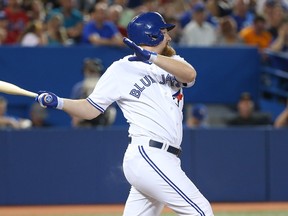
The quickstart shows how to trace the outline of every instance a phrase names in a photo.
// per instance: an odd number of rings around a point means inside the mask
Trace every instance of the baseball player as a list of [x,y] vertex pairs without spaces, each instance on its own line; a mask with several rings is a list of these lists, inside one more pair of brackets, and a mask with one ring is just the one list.
[[129,135],[130,141],[123,159],[123,170],[126,178],[131,185],[130,193],[125,205],[123,216],[159,216],[164,206],[171,208],[177,215],[206,216],[212,216],[213,214],[210,204],[193,183],[186,175],[181,168],[179,155],[181,151],[182,131],[182,117],[183,98],[182,87],[190,87],[195,83],[196,72],[194,68],[180,56],[176,55],[175,51],[169,44],[171,39],[168,33],[176,25],[166,23],[161,15],[156,12],[148,12],[139,15],[132,19],[127,28],[128,38],[123,38],[124,43],[135,53],[113,63],[101,77],[92,93],[85,99],[74,100],[60,97],[51,92],[39,91],[36,100],[44,107],[50,107],[63,110],[71,115],[86,119],[92,119],[104,112],[108,106],[114,102],[118,104],[129,124]]

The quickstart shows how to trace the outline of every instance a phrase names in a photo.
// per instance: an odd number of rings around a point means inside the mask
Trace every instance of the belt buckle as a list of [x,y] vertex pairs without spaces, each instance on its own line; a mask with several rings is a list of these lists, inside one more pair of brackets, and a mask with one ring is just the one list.
[[178,150],[178,151],[176,155],[178,157],[179,157],[182,151],[181,146]]
[[163,144],[161,149],[165,151],[167,151],[170,145],[168,143],[164,142],[161,144]]
[[171,153],[177,156],[178,157],[180,156],[181,152],[182,152],[181,147],[177,148],[171,145],[168,144],[170,143],[164,142],[163,141],[163,145],[161,149],[169,153]]

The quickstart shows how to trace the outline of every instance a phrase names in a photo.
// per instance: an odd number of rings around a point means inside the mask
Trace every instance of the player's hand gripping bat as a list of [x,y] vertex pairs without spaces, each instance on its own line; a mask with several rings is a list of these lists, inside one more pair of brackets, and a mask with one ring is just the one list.
[[0,92],[7,94],[18,95],[26,96],[31,97],[37,97],[38,94],[24,89],[19,87],[19,86],[13,84],[8,82],[2,81],[0,79]]

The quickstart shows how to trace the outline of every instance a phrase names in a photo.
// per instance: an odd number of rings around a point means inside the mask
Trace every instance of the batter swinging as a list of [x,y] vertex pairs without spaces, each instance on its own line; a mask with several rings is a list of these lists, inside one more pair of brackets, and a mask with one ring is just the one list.
[[179,215],[204,216],[212,216],[213,214],[210,204],[197,188],[181,169],[179,155],[181,151],[182,131],[182,118],[183,98],[182,87],[191,87],[195,82],[196,72],[192,66],[182,58],[176,54],[174,49],[169,44],[171,39],[168,32],[176,26],[166,23],[161,15],[156,12],[148,12],[136,16],[129,24],[127,28],[129,39],[124,37],[123,42],[135,53],[113,63],[99,80],[93,92],[87,99],[74,100],[58,97],[53,93],[39,90],[37,100],[41,106],[61,109],[71,115],[86,119],[92,119],[104,112],[109,105],[116,101],[130,126],[129,131],[130,142],[124,156],[123,165],[124,175],[132,187],[124,209],[123,216],[157,216],[161,214],[162,209],[166,205]]

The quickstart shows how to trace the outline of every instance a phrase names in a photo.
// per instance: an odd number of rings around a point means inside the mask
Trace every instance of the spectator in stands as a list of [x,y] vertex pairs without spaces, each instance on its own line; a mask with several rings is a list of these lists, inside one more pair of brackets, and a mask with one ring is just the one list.
[[230,16],[234,19],[237,25],[237,32],[239,32],[244,28],[251,25],[253,23],[254,15],[254,14],[249,11],[250,0],[236,0],[234,1],[233,10]]
[[56,14],[61,14],[63,18],[63,25],[67,33],[68,38],[70,39],[70,43],[75,44],[77,44],[81,42],[81,38],[83,27],[83,15],[81,11],[77,9],[75,4],[75,0],[60,0],[60,4],[61,6],[50,11],[47,16],[49,20],[50,16],[52,16]]
[[63,26],[63,18],[61,14],[54,14],[54,15],[50,17],[50,18],[47,22],[47,28],[45,33],[47,38],[47,45],[50,46],[59,46],[68,45],[70,44],[68,38],[66,30]]
[[159,9],[159,1],[157,0],[144,0],[146,1],[142,1],[142,3],[138,6],[133,9],[135,10],[137,14],[142,13],[144,13],[150,11],[158,11]]
[[239,100],[237,104],[237,113],[232,117],[227,120],[227,125],[232,126],[255,126],[266,125],[270,125],[272,124],[271,120],[271,116],[268,114],[260,112],[256,112],[255,107],[254,101],[253,101],[251,96],[249,92],[245,92],[243,93],[242,93]]
[[28,46],[32,47],[37,46],[44,46],[48,43],[46,35],[45,35],[43,23],[39,20],[34,20],[36,21],[31,21],[25,29],[21,34],[19,39],[19,43],[23,46]]
[[196,4],[200,2],[197,0],[189,0],[184,3],[186,3],[184,7],[185,7],[183,12],[176,17],[178,19],[182,29],[192,20],[193,9],[195,5]]
[[278,30],[282,22],[285,17],[285,12],[283,6],[279,0],[266,0],[264,5],[263,12],[263,16],[265,17],[267,24],[267,30],[271,33],[273,40],[278,37]]
[[[179,18],[187,11],[185,10],[189,10],[190,14],[190,19],[187,21],[189,22],[191,18],[191,11],[188,2],[185,0],[169,0],[167,1],[162,1],[162,3],[160,3],[158,8],[158,12],[163,15],[164,18],[173,18],[179,20],[180,20]],[[179,27],[181,27],[180,21],[179,23]]]
[[[183,28],[182,27],[182,21],[187,22],[186,25],[191,20],[192,14],[189,2],[191,2],[192,1],[178,0],[170,0],[166,1],[164,0],[160,5],[158,11],[164,18],[167,22],[175,25],[175,29],[174,27],[170,32],[169,30],[169,34],[171,38],[170,45],[172,46],[179,45],[179,43],[182,33]],[[184,19],[186,20],[181,20]]]
[[43,0],[44,7],[46,12],[48,13],[53,9],[57,8],[61,6],[59,0]]
[[259,2],[259,0],[250,0],[249,3],[248,10],[253,14],[257,14],[257,2]]
[[266,0],[256,0],[255,11],[254,10],[255,14],[262,15],[263,15],[264,11],[263,13],[264,10],[264,7]]
[[288,17],[284,20],[283,20],[278,30],[278,35],[272,43],[269,48],[271,50],[275,52],[287,52],[288,50]]
[[31,106],[29,114],[30,115],[30,119],[32,123],[32,127],[36,128],[47,127],[53,126],[47,121],[48,115],[47,109],[45,109],[38,104],[40,103],[33,103]]
[[191,114],[190,112],[188,115],[186,121],[186,126],[189,128],[204,128],[208,126],[207,121],[208,114],[207,107],[203,104],[196,104],[192,106]]
[[259,48],[259,51],[262,51],[264,49],[269,47],[272,41],[272,35],[268,31],[266,28],[266,21],[264,17],[259,15],[258,15],[254,17],[253,24],[241,30],[239,34],[241,38],[247,46],[248,45],[255,46]]
[[5,8],[6,4],[6,2],[2,0],[0,2],[0,11],[1,11]]
[[172,16],[170,17],[163,18],[168,22],[166,23],[168,23],[174,24],[176,26],[171,30],[169,32],[169,36],[171,37],[171,41],[169,42],[172,47],[175,47],[173,46],[178,45],[182,34],[182,29],[178,19]]
[[288,101],[287,99],[287,104],[285,108],[276,118],[274,122],[274,127],[277,128],[288,127]]
[[216,40],[216,32],[214,28],[211,24],[206,21],[206,12],[205,5],[202,3],[198,3],[194,5],[193,10],[193,15],[192,13],[193,18],[184,28],[179,43],[179,45],[186,46],[210,46],[214,44]]
[[[104,68],[101,60],[97,58],[86,58],[83,62],[83,66],[82,70],[83,74],[83,80],[80,81],[75,84],[72,89],[71,97],[72,99],[76,99],[87,98],[92,92],[96,84],[104,71]],[[114,123],[116,116],[116,108],[112,105],[107,108],[106,112],[102,114],[96,118],[91,120],[86,120],[80,119],[76,117],[72,117],[72,126],[77,127],[81,127],[102,126],[106,126],[111,125]]]
[[243,45],[243,42],[239,36],[237,32],[237,28],[236,23],[233,18],[230,17],[230,16],[227,16],[219,18],[219,25],[217,33],[217,36],[216,45],[222,45],[226,46],[235,45]]
[[224,17],[230,15],[232,12],[233,2],[229,0],[207,0],[207,8],[212,16],[218,18]]
[[44,6],[43,1],[39,0],[27,0],[26,3],[25,8],[22,4],[22,8],[24,8],[30,21],[39,20],[43,22],[45,21],[46,13]]
[[89,12],[94,5],[96,1],[97,0],[76,0],[77,9],[81,11],[84,19],[84,23],[85,21],[85,16],[89,15]]
[[17,129],[23,129],[31,127],[32,124],[30,120],[28,119],[20,118],[9,115],[7,113],[8,102],[4,97],[0,96],[0,129],[10,128]]
[[126,0],[113,0],[114,4],[121,5],[123,9],[121,15],[120,19],[119,20],[119,25],[123,27],[124,28],[126,28],[128,24],[132,19],[138,12],[133,9],[132,9],[128,7],[128,2],[130,1]]
[[7,24],[8,26],[7,17],[5,11],[0,11],[0,45],[4,44],[6,40],[7,34]]
[[127,37],[127,32],[126,27],[121,26],[119,23],[121,15],[123,11],[123,7],[121,5],[115,4],[113,4],[109,6],[108,11],[108,20],[112,22],[117,26],[118,30],[121,34],[123,37]]
[[4,42],[7,36],[7,31],[4,29],[0,28],[0,44],[1,46]]
[[[184,7],[185,7],[185,11],[181,14],[176,14],[176,17],[179,21],[180,25],[182,29],[193,19],[194,7],[198,4],[203,4],[205,7],[205,21],[206,21],[211,24],[212,24],[213,27],[216,27],[218,25],[217,20],[218,18],[215,14],[214,8],[214,4],[212,7],[211,3],[219,2],[219,5],[226,7],[225,2],[231,0],[209,0],[205,1],[199,0],[191,0],[187,1]],[[165,12],[164,11],[164,15],[167,16]]]
[[82,42],[86,44],[116,46],[124,46],[121,35],[114,23],[107,21],[108,5],[105,3],[97,3],[93,9],[92,13],[91,14],[91,19],[88,23],[84,25],[82,38]]
[[83,66],[81,72],[83,75],[83,80],[82,80],[78,82],[73,86],[72,91],[71,98],[75,99],[84,98],[92,92],[95,85],[97,83],[101,76],[104,70],[104,67],[102,63],[102,60],[98,58],[85,58],[83,61]]
[[15,44],[18,40],[21,33],[25,28],[28,22],[29,22],[29,18],[26,13],[21,7],[21,0],[7,0],[7,5],[4,10],[6,14],[8,23],[7,27],[7,35],[6,39],[4,43],[7,44]]

